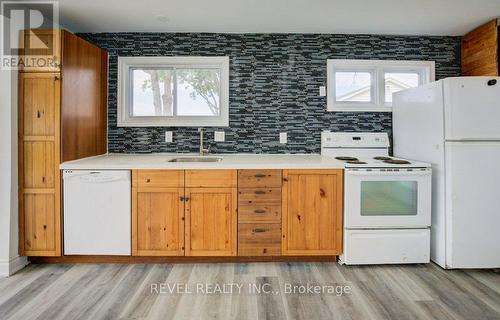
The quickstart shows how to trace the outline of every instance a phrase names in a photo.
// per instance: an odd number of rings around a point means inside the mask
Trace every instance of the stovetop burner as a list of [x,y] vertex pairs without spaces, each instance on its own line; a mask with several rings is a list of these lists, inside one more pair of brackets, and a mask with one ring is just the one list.
[[385,161],[388,160],[392,160],[392,158],[391,157],[383,156],[377,156],[372,159]]
[[405,160],[395,159],[391,159],[387,160],[382,161],[389,164],[411,164],[411,162]]
[[335,159],[343,161],[358,161],[358,158],[346,156],[338,156],[340,157],[335,157]]
[[347,163],[352,164],[366,164],[368,163],[363,161],[357,160],[349,160],[351,161],[347,161]]

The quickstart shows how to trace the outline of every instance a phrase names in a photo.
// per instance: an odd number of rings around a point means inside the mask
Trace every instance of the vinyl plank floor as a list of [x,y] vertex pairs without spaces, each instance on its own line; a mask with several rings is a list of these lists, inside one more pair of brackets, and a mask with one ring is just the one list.
[[[339,319],[343,320],[386,319],[458,319],[500,319],[500,272],[493,270],[443,270],[436,265],[344,266],[333,263],[243,263],[237,264],[101,264],[49,265],[30,265],[12,277],[0,279],[0,319],[146,319],[239,319]],[[308,286],[319,286],[319,291],[308,291]],[[343,291],[332,292],[329,288]]]

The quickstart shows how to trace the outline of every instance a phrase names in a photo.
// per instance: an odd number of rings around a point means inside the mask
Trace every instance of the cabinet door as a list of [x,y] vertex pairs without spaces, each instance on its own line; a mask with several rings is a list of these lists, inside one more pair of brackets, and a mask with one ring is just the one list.
[[284,170],[283,174],[284,182],[283,188],[282,245],[282,255],[337,255],[341,254],[342,232],[342,170]]
[[186,256],[235,256],[237,252],[237,192],[236,188],[186,188]]
[[54,178],[56,163],[54,157],[55,157],[54,142],[50,141],[26,141],[24,144],[23,164],[24,168],[23,173],[24,177],[23,186],[27,189],[31,188],[35,189],[48,188],[55,188]]
[[132,255],[137,256],[180,256],[184,255],[184,188],[139,188],[133,190],[132,237]]
[[23,222],[24,240],[23,246],[27,255],[34,256],[38,255],[45,256],[50,256],[55,255],[57,240],[58,242],[56,229],[60,226],[56,221],[56,212],[54,194],[25,194],[23,198],[24,220]]
[[32,29],[22,31],[20,40],[23,41],[23,49],[21,50],[21,54],[24,59],[24,64],[21,70],[25,72],[40,72],[59,71],[61,62],[61,31],[56,29]]
[[61,193],[60,182],[60,132],[60,82],[57,73],[20,73],[19,80],[19,197],[20,251],[22,255],[31,256],[61,256],[61,234],[60,197]]
[[22,134],[27,137],[32,136],[51,136],[55,135],[56,108],[59,101],[59,92],[60,84],[57,80],[59,74],[55,73],[32,73],[34,74],[20,73],[20,92],[19,96],[21,109],[20,114],[23,120],[21,124],[23,128]]

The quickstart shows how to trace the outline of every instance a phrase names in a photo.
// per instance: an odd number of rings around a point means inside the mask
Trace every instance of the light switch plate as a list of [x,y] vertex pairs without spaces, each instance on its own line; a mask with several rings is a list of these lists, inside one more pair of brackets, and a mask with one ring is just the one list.
[[282,144],[286,144],[287,142],[287,133],[285,132],[281,132],[279,136],[280,143]]
[[223,131],[215,131],[214,134],[214,141],[219,142],[224,142],[225,140],[225,132]]
[[326,96],[326,87],[324,86],[320,86],[319,89],[319,96],[322,97]]
[[173,132],[171,131],[166,131],[165,134],[165,142],[169,143],[173,142]]

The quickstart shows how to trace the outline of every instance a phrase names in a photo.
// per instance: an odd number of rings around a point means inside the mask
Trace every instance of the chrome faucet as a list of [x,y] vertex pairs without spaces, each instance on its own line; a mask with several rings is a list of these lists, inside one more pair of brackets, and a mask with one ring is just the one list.
[[203,128],[199,127],[201,128],[198,128],[198,132],[200,133],[200,145],[199,152],[200,156],[203,156],[209,154],[210,150],[210,147],[205,149],[204,147],[203,140],[204,135]]

